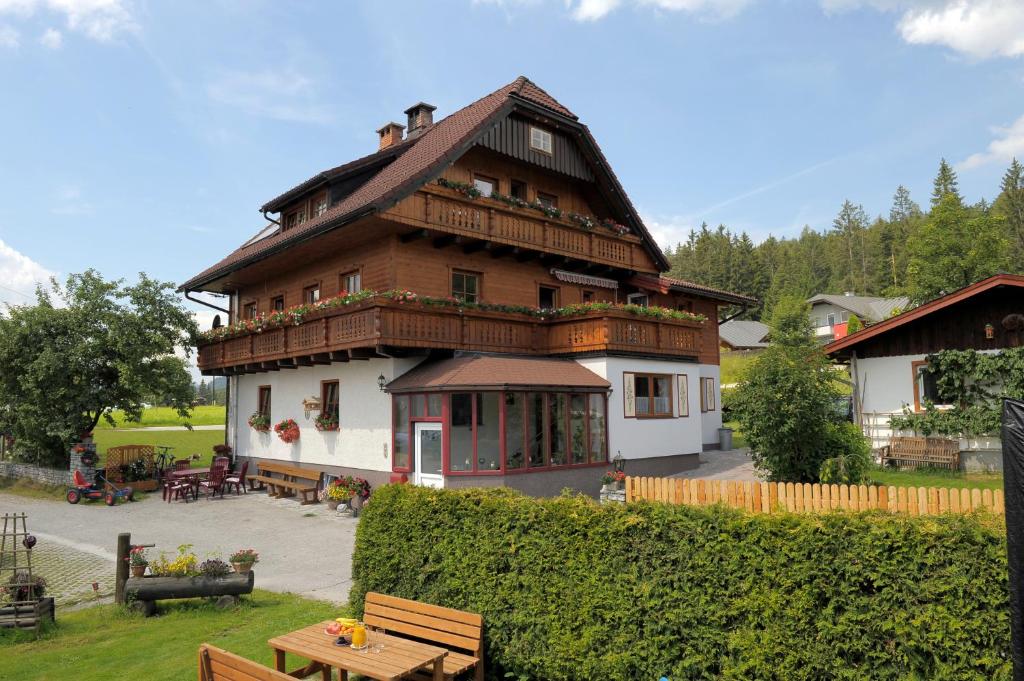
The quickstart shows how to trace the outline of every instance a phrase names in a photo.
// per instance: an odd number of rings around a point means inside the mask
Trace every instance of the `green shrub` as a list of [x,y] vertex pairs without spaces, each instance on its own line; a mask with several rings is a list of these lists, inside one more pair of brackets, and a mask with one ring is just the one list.
[[352,601],[359,613],[367,590],[478,612],[484,616],[488,676],[493,679],[657,679],[663,674],[672,679],[1010,679],[1010,644],[1004,528],[987,516],[909,517],[885,514],[749,515],[723,508],[697,508],[646,503],[603,507],[583,498],[532,499],[506,490],[440,490],[390,484],[375,491],[357,530]]
[[826,430],[825,443],[826,451],[836,452],[837,455],[824,461],[819,472],[820,482],[832,484],[860,484],[866,482],[868,473],[872,466],[870,443],[862,433],[859,427],[852,423],[844,422],[832,425]]

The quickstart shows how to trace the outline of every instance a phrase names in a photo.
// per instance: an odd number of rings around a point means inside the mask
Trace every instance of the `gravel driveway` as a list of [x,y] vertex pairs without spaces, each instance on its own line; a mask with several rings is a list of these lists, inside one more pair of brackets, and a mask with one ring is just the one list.
[[97,559],[113,573],[117,534],[130,531],[133,543],[158,545],[148,551],[154,556],[163,551],[174,554],[180,544],[190,544],[201,559],[208,555],[225,559],[237,548],[255,548],[261,555],[256,570],[256,587],[342,603],[347,600],[351,579],[351,559],[357,521],[318,504],[303,506],[291,499],[272,499],[262,492],[190,502],[164,503],[158,492],[149,494],[147,499],[110,508],[97,501],[72,506],[62,501],[41,500],[0,493],[0,512],[27,512],[29,531],[38,536],[40,547],[54,545],[67,547],[67,565],[60,570],[77,574],[83,568],[76,556],[87,556],[95,573]]

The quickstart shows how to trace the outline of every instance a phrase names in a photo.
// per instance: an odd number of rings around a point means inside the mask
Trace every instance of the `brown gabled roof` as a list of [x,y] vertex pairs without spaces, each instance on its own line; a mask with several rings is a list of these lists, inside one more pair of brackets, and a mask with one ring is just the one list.
[[417,390],[459,390],[479,388],[503,389],[508,388],[571,388],[591,390],[606,390],[611,386],[608,381],[574,361],[567,359],[531,358],[484,355],[467,355],[453,358],[426,362],[390,382],[385,389],[390,392],[400,392]]
[[758,302],[755,298],[692,282],[670,277],[662,276],[657,277],[646,274],[637,274],[630,281],[636,286],[660,291],[666,293],[670,290],[696,295],[738,305],[752,305]]
[[1002,286],[1011,286],[1024,288],[1024,275],[997,274],[890,318],[875,324],[828,344],[825,348],[826,354],[833,355],[850,349],[862,342],[888,332],[910,322],[920,319],[932,313],[963,301],[989,290]]
[[[182,284],[178,290],[192,290],[280,250],[357,219],[400,199],[456,160],[492,122],[512,109],[517,100],[541,107],[572,121],[577,120],[575,115],[527,78],[521,76],[514,81],[441,120],[411,141],[402,153],[352,193],[321,215],[285,232],[281,231],[258,241],[244,245],[220,261]],[[628,199],[589,132],[581,125],[587,143],[592,145],[625,203],[656,261],[666,269],[668,265]],[[294,189],[281,196],[292,196]]]

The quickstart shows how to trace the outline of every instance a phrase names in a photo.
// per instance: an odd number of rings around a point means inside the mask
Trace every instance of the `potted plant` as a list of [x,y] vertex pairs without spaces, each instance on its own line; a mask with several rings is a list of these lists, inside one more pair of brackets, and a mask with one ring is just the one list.
[[327,505],[330,510],[337,510],[340,503],[346,501],[351,497],[351,493],[341,479],[335,479],[318,493],[318,495],[321,501],[326,501]]
[[133,546],[130,550],[128,558],[132,577],[140,578],[144,576],[149,563],[148,559],[145,552],[145,548],[141,546]]
[[204,576],[209,577],[223,577],[227,575],[231,572],[231,567],[224,561],[217,558],[210,558],[199,564],[199,573]]
[[258,554],[254,549],[243,549],[237,551],[230,556],[230,561],[236,573],[245,574],[251,571],[253,565],[257,563],[259,559]]
[[316,417],[314,422],[315,428],[319,431],[335,431],[339,430],[339,425],[337,419],[332,415],[322,415]]
[[300,435],[300,430],[298,425],[293,419],[289,418],[278,423],[274,426],[274,430],[282,441],[289,444],[293,443],[299,439]]
[[256,412],[251,415],[248,420],[248,425],[254,430],[258,432],[268,432],[270,429],[269,417],[259,412]]
[[350,476],[346,476],[344,483],[348,491],[350,503],[354,515],[358,515],[366,500],[370,494],[370,486],[367,480],[359,477]]
[[608,492],[622,488],[626,477],[624,471],[616,471],[612,470],[604,473],[601,478],[602,486],[602,491]]

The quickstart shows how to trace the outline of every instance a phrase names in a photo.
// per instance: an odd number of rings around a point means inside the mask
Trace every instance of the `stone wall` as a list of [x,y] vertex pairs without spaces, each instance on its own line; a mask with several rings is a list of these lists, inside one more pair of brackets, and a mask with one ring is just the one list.
[[67,486],[71,480],[71,473],[67,470],[47,468],[30,464],[5,461],[0,461],[0,477],[6,478],[27,480],[48,485],[61,486]]

